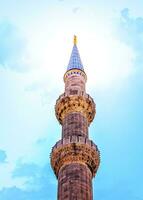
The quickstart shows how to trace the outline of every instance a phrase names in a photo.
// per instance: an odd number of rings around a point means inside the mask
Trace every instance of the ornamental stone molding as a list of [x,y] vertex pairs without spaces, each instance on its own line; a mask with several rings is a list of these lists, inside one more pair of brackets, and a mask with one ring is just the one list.
[[58,141],[54,147],[53,147],[51,155],[51,165],[54,171],[56,176],[58,177],[59,170],[66,165],[70,164],[71,163],[77,163],[87,165],[90,170],[92,174],[92,176],[95,176],[97,170],[100,162],[100,154],[98,149],[96,145],[90,140],[86,138],[82,137],[75,136],[71,136],[71,137]]
[[75,75],[73,74],[80,75],[85,79],[85,83],[87,80],[87,76],[84,71],[82,71],[78,69],[72,69],[68,71],[64,74],[64,82],[66,82],[70,76]]
[[50,156],[51,165],[56,176],[58,180],[58,189],[57,200],[93,200],[92,178],[96,175],[99,166],[100,160],[100,153],[96,145],[89,138],[89,133],[88,128],[90,124],[93,120],[95,116],[96,112],[96,105],[91,97],[86,92],[86,85],[87,77],[82,63],[80,57],[77,46],[77,39],[74,35],[74,44],[73,48],[67,69],[63,77],[65,85],[64,93],[60,95],[56,102],[55,109],[55,113],[58,120],[62,127],[61,139],[53,147]]
[[67,115],[74,112],[79,112],[83,114],[87,119],[88,121],[89,126],[90,124],[93,120],[96,113],[96,106],[92,98],[88,95],[87,94],[83,96],[67,96],[64,94],[60,96],[56,103],[55,109],[56,115],[57,118],[61,125],[66,115]]

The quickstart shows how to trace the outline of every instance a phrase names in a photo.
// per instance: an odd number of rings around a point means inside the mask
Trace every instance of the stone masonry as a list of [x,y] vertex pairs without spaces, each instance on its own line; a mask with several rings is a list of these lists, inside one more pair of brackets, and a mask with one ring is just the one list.
[[99,165],[100,159],[99,151],[97,147],[89,138],[88,132],[88,128],[90,124],[93,120],[96,113],[96,107],[94,102],[92,98],[86,93],[85,86],[87,78],[82,65],[76,44],[76,37],[74,37],[74,45],[69,64],[66,72],[64,76],[65,88],[65,92],[60,96],[56,102],[55,108],[56,116],[58,120],[62,126],[62,138],[55,145],[52,149],[51,156],[51,165],[58,180],[58,192],[57,196],[58,200],[93,200],[92,187],[92,179],[96,174]]

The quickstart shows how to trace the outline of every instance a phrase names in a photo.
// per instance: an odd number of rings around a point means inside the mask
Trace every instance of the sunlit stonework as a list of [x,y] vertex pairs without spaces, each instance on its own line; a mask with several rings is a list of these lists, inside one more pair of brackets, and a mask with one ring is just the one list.
[[74,44],[71,56],[67,70],[64,76],[65,88],[65,92],[60,96],[56,102],[55,108],[56,116],[58,120],[62,126],[62,139],[56,143],[52,150],[51,155],[51,165],[58,180],[58,200],[93,200],[92,189],[92,179],[96,174],[100,161],[99,151],[96,145],[89,139],[88,132],[88,128],[90,124],[93,120],[96,113],[96,107],[94,102],[92,98],[86,93],[85,86],[87,77],[84,71],[77,47],[77,39],[75,35],[74,40]]

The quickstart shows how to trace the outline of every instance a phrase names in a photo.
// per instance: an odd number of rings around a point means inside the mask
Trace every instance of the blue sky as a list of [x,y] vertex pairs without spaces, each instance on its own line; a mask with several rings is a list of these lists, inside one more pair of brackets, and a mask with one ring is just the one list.
[[63,75],[69,60],[72,47],[73,34],[77,34],[78,38],[78,47],[85,70],[88,77],[87,90],[95,100],[97,108],[97,115],[90,127],[90,137],[99,147],[101,154],[101,164],[93,183],[94,198],[100,200],[143,200],[142,179],[143,181],[143,160],[142,156],[143,152],[143,125],[142,121],[143,115],[143,60],[142,56],[143,52],[143,2],[140,0],[133,1],[129,0],[90,1],[72,0],[46,0],[36,1],[38,0],[24,1],[8,0],[0,1],[0,117],[0,200],[8,200],[12,199],[21,200],[52,200],[56,199],[57,187],[57,181],[50,166],[49,160],[51,148],[61,136],[61,128],[56,119],[54,112],[55,101],[64,90]]

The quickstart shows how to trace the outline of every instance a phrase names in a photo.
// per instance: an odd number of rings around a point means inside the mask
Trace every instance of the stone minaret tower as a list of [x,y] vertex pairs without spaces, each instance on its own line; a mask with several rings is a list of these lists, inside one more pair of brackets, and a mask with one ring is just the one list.
[[93,200],[92,189],[92,179],[95,175],[97,171],[99,164],[100,160],[99,151],[97,147],[89,137],[88,132],[88,128],[90,124],[93,120],[96,112],[95,104],[92,98],[86,93],[85,86],[87,77],[84,71],[83,67],[77,47],[77,39],[74,35],[74,44],[72,52],[66,73],[64,75],[65,88],[65,92],[57,99],[55,108],[56,116],[58,120],[62,126],[62,138],[55,145],[52,150],[51,157],[51,164],[55,174],[58,180],[58,200]]

